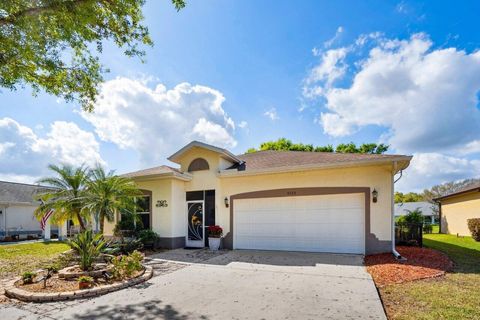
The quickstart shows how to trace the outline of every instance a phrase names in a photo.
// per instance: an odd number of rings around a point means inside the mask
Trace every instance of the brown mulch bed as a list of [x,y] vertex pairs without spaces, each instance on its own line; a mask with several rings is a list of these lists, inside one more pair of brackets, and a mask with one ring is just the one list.
[[371,255],[365,256],[365,263],[367,267],[367,271],[371,274],[378,288],[386,285],[402,283],[422,279],[438,277],[453,269],[453,262],[444,254],[435,250],[426,248],[410,247],[403,247],[401,246],[396,249],[408,261],[399,261],[390,253]]
[[49,293],[62,292],[78,290],[78,286],[79,286],[77,281],[66,281],[57,277],[59,276],[54,276],[47,280],[46,288],[43,288],[43,281],[38,282],[30,284],[24,284],[20,281],[16,283],[16,286],[22,289],[33,292],[40,292]]
[[[70,280],[60,279],[57,274],[48,279],[47,282],[46,288],[43,288],[43,281],[35,282],[31,284],[23,284],[21,280],[17,281],[15,285],[20,288],[27,291],[36,292],[52,293],[72,291],[79,290],[78,281],[74,280]],[[94,287],[117,282],[121,282],[121,280],[106,281],[102,278],[96,278],[93,285]],[[129,279],[139,277],[144,271],[136,271]]]

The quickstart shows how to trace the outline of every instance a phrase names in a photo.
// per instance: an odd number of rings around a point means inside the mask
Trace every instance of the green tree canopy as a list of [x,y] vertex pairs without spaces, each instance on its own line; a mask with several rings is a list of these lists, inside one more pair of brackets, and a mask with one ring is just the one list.
[[413,192],[405,193],[405,194],[401,192],[395,192],[394,197],[394,199],[395,203],[414,202],[426,201],[425,200],[423,194],[421,194]]
[[385,153],[388,150],[389,146],[384,144],[366,143],[362,144],[358,147],[355,143],[351,142],[347,144],[338,144],[335,149],[333,145],[319,146],[314,146],[311,144],[296,143],[292,143],[292,141],[285,138],[281,138],[275,141],[268,141],[261,144],[258,150],[255,148],[251,148],[247,150],[247,153],[252,153],[252,152],[268,150],[291,151],[325,152],[352,153],[358,153],[381,154]]
[[[144,0],[3,0],[0,3],[0,86],[11,90],[30,85],[35,95],[42,89],[46,92],[63,98],[67,101],[78,101],[84,110],[92,111],[99,85],[103,80],[102,74],[107,71],[100,63],[98,56],[102,51],[102,46],[105,41],[110,41],[124,50],[125,55],[143,57],[145,53],[138,45],[152,45],[147,27],[142,24],[143,19],[142,8]],[[171,0],[178,11],[185,6],[184,0]]]

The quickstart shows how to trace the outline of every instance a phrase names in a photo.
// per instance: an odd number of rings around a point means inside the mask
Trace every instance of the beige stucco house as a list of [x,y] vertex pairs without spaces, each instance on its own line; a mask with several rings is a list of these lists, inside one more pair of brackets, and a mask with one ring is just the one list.
[[[233,249],[286,250],[297,251],[356,253],[360,254],[392,251],[392,236],[394,175],[409,165],[411,156],[280,151],[263,151],[237,156],[224,149],[194,141],[168,158],[180,167],[161,166],[129,173],[124,176],[133,178],[145,194],[141,216],[144,224],[160,234],[162,246],[170,248],[206,246],[205,226],[218,225],[224,228],[223,247]],[[108,224],[107,233],[112,232],[114,224]]]
[[440,213],[440,233],[457,234],[464,236],[470,236],[471,234],[467,225],[467,219],[480,218],[480,183],[476,183],[456,192],[440,197],[434,200],[439,203]]

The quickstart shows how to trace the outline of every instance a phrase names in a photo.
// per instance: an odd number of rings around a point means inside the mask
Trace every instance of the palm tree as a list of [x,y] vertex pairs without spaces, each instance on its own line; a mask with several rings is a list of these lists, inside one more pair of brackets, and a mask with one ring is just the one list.
[[36,182],[51,186],[52,189],[37,195],[37,198],[43,202],[35,211],[35,215],[39,220],[48,211],[53,209],[52,220],[58,222],[63,222],[67,220],[72,220],[79,223],[81,231],[85,231],[85,222],[89,220],[89,216],[82,211],[83,206],[82,201],[82,197],[88,178],[88,168],[83,165],[75,168],[69,165],[55,166],[57,165],[49,165],[49,169],[56,173],[56,176],[42,178]]
[[84,205],[83,209],[94,215],[97,215],[100,223],[100,232],[103,233],[104,229],[105,220],[110,222],[114,221],[115,213],[125,210],[129,210],[134,211],[135,207],[135,197],[142,195],[142,193],[131,179],[126,178],[115,175],[113,171],[107,173],[102,166],[98,166],[90,172],[86,190],[83,201]]

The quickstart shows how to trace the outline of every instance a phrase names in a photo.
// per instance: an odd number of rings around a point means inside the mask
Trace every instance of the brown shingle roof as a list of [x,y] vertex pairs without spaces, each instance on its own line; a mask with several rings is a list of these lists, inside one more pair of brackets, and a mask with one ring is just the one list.
[[287,167],[330,164],[346,163],[359,161],[380,160],[390,160],[397,159],[404,156],[405,160],[410,160],[409,156],[390,155],[378,154],[364,154],[342,153],[320,152],[285,151],[278,151],[268,150],[266,151],[260,151],[236,156],[240,159],[245,162],[245,170],[254,170],[281,167]]
[[480,182],[473,182],[473,183],[466,186],[457,191],[433,199],[435,201],[444,199],[461,194],[474,191],[479,191],[480,193]]
[[121,176],[125,177],[130,178],[146,176],[164,174],[169,173],[173,173],[178,172],[176,173],[180,173],[182,172],[178,169],[174,168],[164,165],[154,167],[141,170],[124,174]]

